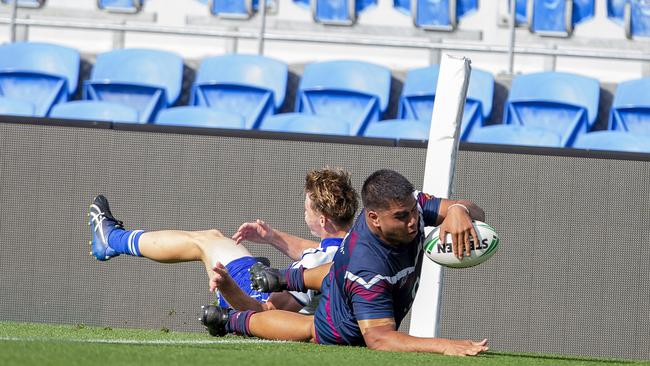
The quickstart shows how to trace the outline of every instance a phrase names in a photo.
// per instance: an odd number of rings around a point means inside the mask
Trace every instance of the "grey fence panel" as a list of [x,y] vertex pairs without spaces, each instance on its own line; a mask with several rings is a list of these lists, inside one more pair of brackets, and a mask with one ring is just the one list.
[[[0,320],[156,328],[202,331],[197,319],[199,306],[213,300],[201,263],[161,264],[144,259],[122,256],[101,264],[88,255],[90,235],[86,214],[93,196],[103,192],[110,200],[114,214],[130,228],[199,230],[215,228],[231,235],[242,222],[262,217],[276,228],[309,238],[303,219],[303,178],[307,170],[328,165],[350,169],[357,189],[371,172],[382,167],[399,170],[418,186],[422,181],[425,149],[413,148],[142,132],[0,123]],[[486,209],[488,220],[502,236],[501,250],[491,260],[475,268],[446,271],[443,298],[442,334],[447,337],[489,338],[494,349],[527,352],[546,352],[650,359],[650,264],[644,253],[650,245],[650,231],[647,224],[650,202],[650,162],[473,151],[460,151],[453,196],[473,199]],[[290,260],[265,245],[246,244],[255,255],[267,255],[275,266],[287,265]]]

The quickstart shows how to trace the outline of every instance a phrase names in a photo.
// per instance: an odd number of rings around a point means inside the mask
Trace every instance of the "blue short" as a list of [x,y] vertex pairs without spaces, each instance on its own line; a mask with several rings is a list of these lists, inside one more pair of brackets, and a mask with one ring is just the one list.
[[[250,279],[249,268],[257,262],[255,258],[247,256],[235,260],[227,264],[225,267],[230,275],[241,289],[249,296],[254,299],[261,302],[266,302],[271,294],[269,293],[260,292],[251,289],[251,283]],[[221,307],[231,307],[217,290],[216,297]]]

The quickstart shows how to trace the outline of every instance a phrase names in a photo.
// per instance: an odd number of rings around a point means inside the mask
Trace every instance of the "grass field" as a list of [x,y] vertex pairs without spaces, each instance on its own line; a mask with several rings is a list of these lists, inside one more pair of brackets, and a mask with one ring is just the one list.
[[80,325],[54,325],[27,323],[0,322],[0,365],[202,365],[283,365],[352,365],[356,366],[371,365],[409,366],[422,365],[597,365],[650,365],[650,361],[632,361],[599,359],[550,355],[491,352],[478,357],[462,358],[419,353],[401,353],[379,352],[357,347],[339,347],[287,342],[274,342],[248,338],[234,337],[214,338],[202,333],[185,333],[162,330],[113,329]]

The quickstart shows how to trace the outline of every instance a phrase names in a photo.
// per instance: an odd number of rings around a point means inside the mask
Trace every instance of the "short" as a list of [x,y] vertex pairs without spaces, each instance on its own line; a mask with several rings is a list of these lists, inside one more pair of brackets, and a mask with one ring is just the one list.
[[347,344],[343,341],[339,332],[333,322],[331,314],[332,310],[331,305],[332,303],[330,297],[331,293],[330,286],[331,275],[327,275],[323,280],[321,285],[322,297],[314,317],[315,342],[319,344],[330,345],[334,345]]
[[[227,264],[225,267],[230,275],[241,289],[249,296],[254,299],[261,302],[266,302],[271,294],[254,290],[251,289],[251,284],[249,270],[251,266],[257,263],[257,259],[247,256],[235,260]],[[216,296],[219,305],[223,307],[230,307],[230,306],[220,293],[218,290]]]

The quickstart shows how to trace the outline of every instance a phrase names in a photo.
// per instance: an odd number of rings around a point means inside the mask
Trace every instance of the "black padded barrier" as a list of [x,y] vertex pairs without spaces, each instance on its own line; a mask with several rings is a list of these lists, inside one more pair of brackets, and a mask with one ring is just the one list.
[[[161,264],[144,259],[122,256],[101,264],[88,255],[90,235],[86,214],[93,196],[101,192],[109,197],[115,215],[130,228],[201,230],[215,227],[230,235],[243,222],[261,217],[278,229],[309,238],[303,219],[303,178],[307,170],[328,165],[350,169],[357,189],[369,174],[380,167],[399,170],[418,186],[423,182],[424,143],[377,140],[348,138],[319,140],[314,136],[205,131],[131,126],[43,120],[29,120],[3,117],[0,129],[0,320],[203,331],[197,320],[199,306],[213,300],[201,263]],[[502,237],[500,250],[487,262],[475,268],[445,271],[441,330],[444,337],[489,338],[492,348],[502,350],[650,359],[650,264],[646,254],[650,244],[650,160],[647,155],[579,152],[568,150],[530,149],[460,144],[453,197],[473,199],[485,209],[489,222]],[[268,246],[247,243],[253,254],[268,256],[276,267],[290,262]],[[408,318],[401,328],[407,330]]]

